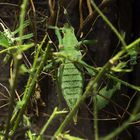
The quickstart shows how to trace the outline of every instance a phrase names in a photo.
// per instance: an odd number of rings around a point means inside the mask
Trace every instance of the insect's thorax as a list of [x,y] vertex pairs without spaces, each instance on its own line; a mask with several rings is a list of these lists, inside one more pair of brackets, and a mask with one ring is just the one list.
[[63,40],[63,47],[61,49],[61,53],[62,53],[68,57],[75,60],[80,59],[82,56],[80,50],[76,48],[76,47],[78,43],[77,39],[75,37],[71,38],[71,39],[73,40],[69,40],[70,38],[68,38],[64,37]]
[[68,59],[70,58],[73,62],[74,61],[78,60],[82,58],[82,55],[80,51],[74,48],[65,46],[66,47],[63,47],[62,51],[61,49],[61,54],[65,56],[67,57],[65,58],[69,58]]

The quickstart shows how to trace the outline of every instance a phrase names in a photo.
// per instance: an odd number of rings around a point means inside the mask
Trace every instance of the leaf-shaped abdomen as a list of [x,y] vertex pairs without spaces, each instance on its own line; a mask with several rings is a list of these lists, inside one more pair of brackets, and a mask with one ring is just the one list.
[[64,97],[64,98],[66,101],[69,108],[72,109],[75,104],[76,104],[77,100],[81,97],[83,89],[83,79],[82,74],[77,68],[71,61],[68,60],[66,61],[65,62],[62,70],[61,77],[62,75],[61,80],[61,85],[62,93]]

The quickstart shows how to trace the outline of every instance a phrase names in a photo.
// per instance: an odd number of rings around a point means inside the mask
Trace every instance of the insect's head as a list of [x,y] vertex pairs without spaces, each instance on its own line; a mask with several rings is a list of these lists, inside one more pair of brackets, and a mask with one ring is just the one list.
[[65,34],[74,33],[74,29],[70,24],[66,23],[65,23],[63,27],[64,28],[61,28],[63,33]]

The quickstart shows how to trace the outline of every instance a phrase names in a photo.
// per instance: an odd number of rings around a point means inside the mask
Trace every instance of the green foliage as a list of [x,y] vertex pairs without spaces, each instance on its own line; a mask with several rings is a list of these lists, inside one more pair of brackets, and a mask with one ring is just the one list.
[[[20,39],[23,40],[29,39],[34,35],[32,34],[33,33],[24,35],[21,37],[15,37],[16,34],[19,33],[19,29],[18,27],[15,31],[11,32],[10,29],[4,27],[4,26],[2,23],[0,24],[3,28],[3,32],[0,32],[0,46],[5,47],[3,48],[8,48],[12,46],[16,46],[16,45]],[[21,50],[21,52],[27,50],[29,45],[30,47],[31,45],[26,44],[17,49]],[[28,23],[30,22],[26,21],[23,26],[24,28],[28,26],[30,24]]]
[[[7,53],[3,61],[5,65],[7,63],[12,55],[17,55],[17,53],[18,51],[22,53],[23,52],[29,49],[29,48],[34,46],[34,44],[32,43],[21,45],[17,45],[20,43],[18,43],[21,39],[22,41],[28,39],[29,39],[34,35],[32,34],[23,35],[22,37],[15,37],[16,34],[20,32],[18,31],[20,31],[18,27],[15,31],[11,32],[10,29],[4,27],[4,26],[1,22],[0,25],[2,26],[3,30],[3,32],[0,32],[0,46],[4,48],[6,50],[3,52],[7,52]],[[27,20],[23,25],[24,28],[28,26],[29,24],[29,23]]]
[[31,131],[31,122],[29,118],[30,117],[28,117],[25,115],[24,114],[23,119],[24,125],[29,128],[26,133],[26,139],[32,140],[36,140],[36,134]]
[[132,65],[132,66],[137,64],[137,59],[140,49],[140,44],[139,43],[135,45],[136,46],[128,50],[128,53],[130,57],[130,65]]
[[4,46],[2,47],[7,48],[11,45],[10,44],[8,39],[3,32],[0,32],[0,46]]
[[114,72],[131,72],[133,70],[131,68],[127,68],[128,66],[128,62],[125,62],[121,61],[123,62],[120,61],[117,65],[112,67],[111,70]]
[[[111,86],[112,83],[110,83],[106,86],[104,87],[100,90],[99,91],[99,95],[97,95],[96,99],[97,97],[97,109],[100,110],[106,106],[110,101],[110,100],[114,93],[118,91],[118,89],[119,91],[121,87],[121,83],[119,82],[115,83],[117,82],[113,82],[113,86],[112,84]],[[110,82],[112,82],[111,80]]]
[[72,140],[86,140],[78,137],[76,137],[71,135],[66,132],[64,133],[59,135],[58,138],[59,139]]

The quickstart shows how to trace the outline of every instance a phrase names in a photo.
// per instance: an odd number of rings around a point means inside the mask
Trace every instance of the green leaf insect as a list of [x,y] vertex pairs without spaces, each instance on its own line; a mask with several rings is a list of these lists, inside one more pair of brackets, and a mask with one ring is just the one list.
[[[59,56],[67,56],[61,58],[62,63],[59,68],[58,73],[58,79],[62,94],[70,110],[71,110],[81,96],[83,91],[83,78],[82,73],[79,69],[74,63],[74,61],[82,59],[82,55],[79,49],[78,43],[79,43],[74,33],[74,28],[71,26],[67,24],[65,24],[63,28],[56,28],[55,32],[58,38],[59,42],[60,53],[59,51],[57,54]],[[78,121],[77,120],[77,113],[74,117],[74,122]],[[62,38],[60,31],[62,32],[63,36]]]
[[[80,45],[85,42],[84,41],[78,42],[74,32],[74,28],[68,24],[65,24],[64,27],[60,28],[56,27],[52,27],[50,28],[55,29],[55,32],[57,36],[59,43],[59,52],[53,54],[59,58],[60,59],[62,63],[59,68],[58,71],[58,84],[61,90],[63,96],[70,110],[72,110],[72,109],[78,100],[82,95],[83,89],[83,84],[84,80],[83,73],[83,68],[78,62],[80,63],[82,61],[85,65],[86,70],[88,71],[89,75],[93,76],[95,73],[96,72],[88,67],[92,67],[86,64],[82,60],[82,55],[80,51]],[[106,99],[101,96],[99,96],[102,95],[109,99],[110,99],[117,90],[119,90],[120,86],[120,83],[117,83],[112,86],[114,87],[109,88],[106,86],[99,91],[99,95],[97,95],[97,107],[99,110],[105,107],[109,102],[110,101]],[[76,124],[77,121],[77,112],[73,118],[73,119]]]

